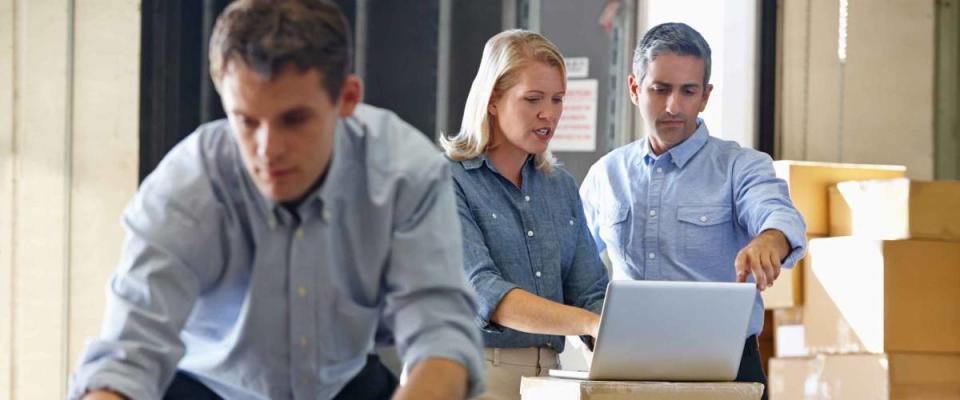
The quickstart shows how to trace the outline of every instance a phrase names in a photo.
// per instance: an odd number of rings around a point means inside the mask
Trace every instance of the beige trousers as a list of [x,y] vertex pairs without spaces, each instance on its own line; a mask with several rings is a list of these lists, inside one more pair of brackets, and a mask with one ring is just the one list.
[[559,356],[557,352],[548,348],[485,348],[485,364],[486,392],[475,399],[482,400],[519,400],[521,379],[524,376],[547,376],[549,369],[559,369]]

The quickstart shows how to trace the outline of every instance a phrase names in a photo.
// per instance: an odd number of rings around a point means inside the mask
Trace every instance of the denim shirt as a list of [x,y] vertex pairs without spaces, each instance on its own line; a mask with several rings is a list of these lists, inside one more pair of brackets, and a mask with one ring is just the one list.
[[[705,123],[698,119],[698,128],[691,137],[657,157],[645,138],[612,151],[592,166],[581,187],[586,218],[598,250],[607,249],[613,265],[614,278],[651,280],[731,282],[735,280],[735,257],[739,251],[764,230],[775,229],[785,234],[791,250],[782,265],[789,268],[805,253],[805,222],[792,204],[785,181],[776,177],[770,156],[752,149],[742,148],[735,142],[710,137]],[[760,334],[763,322],[763,305],[759,292],[756,297],[748,334]]]
[[89,344],[72,379],[70,399],[78,398],[88,389],[111,388],[133,399],[160,399],[177,371],[183,371],[226,399],[332,399],[363,367],[376,342],[393,341],[408,368],[429,357],[443,357],[466,366],[472,394],[483,392],[481,336],[472,319],[476,311],[472,293],[462,271],[461,242],[447,162],[421,133],[387,110],[359,104],[352,116],[337,121],[334,153],[324,184],[306,196],[294,214],[260,194],[243,165],[240,151],[226,120],[205,124],[173,149],[143,184],[123,215],[127,237],[119,266],[107,290],[108,304],[101,336]]
[[500,174],[484,155],[473,159],[451,163],[463,239],[465,272],[479,299],[477,322],[483,330],[484,346],[504,348],[549,347],[562,352],[564,344],[563,336],[524,333],[497,325],[489,319],[507,291],[518,288],[555,302],[583,308],[600,314],[608,276],[587,229],[575,181],[569,173],[557,166],[550,175],[536,168],[531,156],[521,170],[522,184],[519,188]]

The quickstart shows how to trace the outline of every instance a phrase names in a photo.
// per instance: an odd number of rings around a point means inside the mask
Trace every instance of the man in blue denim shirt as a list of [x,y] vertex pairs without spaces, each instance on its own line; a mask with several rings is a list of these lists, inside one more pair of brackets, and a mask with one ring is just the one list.
[[[697,117],[706,105],[712,88],[709,82],[711,49],[701,35],[686,24],[669,23],[656,26],[646,33],[635,51],[633,73],[628,80],[631,100],[638,108],[645,124],[645,138],[615,150],[600,159],[590,170],[581,187],[586,219],[600,251],[606,249],[614,266],[614,278],[653,280],[712,281],[742,282],[752,278],[761,291],[773,284],[782,267],[791,267],[805,252],[805,225],[801,216],[791,203],[785,182],[775,177],[770,157],[755,150],[742,148],[735,143],[710,137],[705,123]],[[737,380],[766,383],[757,351],[756,335],[762,330],[763,306],[758,292],[750,323],[747,341]]]

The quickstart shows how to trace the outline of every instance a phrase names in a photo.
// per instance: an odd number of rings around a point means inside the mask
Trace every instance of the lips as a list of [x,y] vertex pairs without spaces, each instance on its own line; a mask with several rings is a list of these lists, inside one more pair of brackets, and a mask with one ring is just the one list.
[[294,168],[284,168],[286,169],[278,168],[274,168],[270,169],[259,169],[260,175],[269,180],[276,180],[290,175],[294,172]]
[[543,128],[536,129],[532,131],[531,131],[535,136],[541,139],[548,139],[552,136],[553,132],[553,130],[549,128],[545,127]]
[[682,120],[660,120],[659,119],[658,124],[669,125],[683,124],[685,122]]

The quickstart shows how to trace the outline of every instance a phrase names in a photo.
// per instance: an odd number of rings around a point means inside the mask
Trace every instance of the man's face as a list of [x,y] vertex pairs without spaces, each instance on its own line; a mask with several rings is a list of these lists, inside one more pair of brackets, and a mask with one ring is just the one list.
[[277,203],[299,200],[312,188],[328,167],[333,147],[337,118],[351,115],[359,99],[359,82],[355,76],[348,77],[337,99],[332,99],[324,88],[323,75],[316,67],[301,72],[294,64],[289,64],[271,79],[265,80],[241,61],[230,60],[220,84],[222,101],[248,173],[262,194]]
[[663,53],[647,64],[646,75],[641,83],[635,75],[629,75],[628,84],[632,102],[637,106],[643,119],[647,136],[655,153],[659,155],[689,138],[696,131],[696,121],[698,114],[704,110],[712,90],[712,85],[703,86],[704,64],[702,59],[692,56],[677,55],[672,53]]

